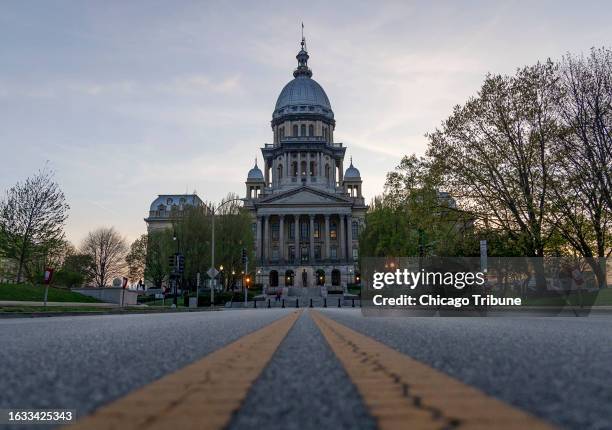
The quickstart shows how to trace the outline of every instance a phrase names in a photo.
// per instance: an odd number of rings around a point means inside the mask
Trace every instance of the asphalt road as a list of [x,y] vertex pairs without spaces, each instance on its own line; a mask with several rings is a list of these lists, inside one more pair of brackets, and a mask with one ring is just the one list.
[[[558,318],[366,318],[356,309],[328,309],[320,309],[325,315],[505,401],[565,428],[578,429],[612,429],[612,317]],[[119,315],[0,320],[0,408],[75,408],[81,415],[183,366],[289,313],[294,309],[262,309],[181,314]],[[249,393],[242,409],[232,420],[230,429],[273,428],[292,429],[373,428],[374,424],[355,389],[309,315],[305,313],[294,325]]]
[[572,317],[470,318],[362,317],[360,310],[342,309],[324,309],[324,314],[362,333],[373,337],[399,351],[405,353],[489,394],[564,428],[577,429],[612,429],[612,316],[580,318]]
[[118,315],[59,317],[25,319],[21,318],[0,320],[0,409],[19,408],[40,408],[73,409],[81,416],[104,404],[186,365],[248,333],[266,325],[292,311],[287,309],[270,309],[262,312],[257,310],[181,313],[145,315]]

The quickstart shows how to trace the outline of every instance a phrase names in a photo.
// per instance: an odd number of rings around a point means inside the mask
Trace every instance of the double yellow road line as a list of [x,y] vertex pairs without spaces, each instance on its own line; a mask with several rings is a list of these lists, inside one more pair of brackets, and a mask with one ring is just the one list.
[[[380,429],[535,429],[551,429],[550,425],[422,363],[415,360],[369,337],[359,333],[315,311],[309,311],[315,322],[361,395],[371,415],[375,418]],[[295,312],[237,340],[178,371],[133,392],[99,409],[91,415],[75,423],[73,429],[225,429],[235,412],[239,410],[250,388],[262,372],[302,311]]]

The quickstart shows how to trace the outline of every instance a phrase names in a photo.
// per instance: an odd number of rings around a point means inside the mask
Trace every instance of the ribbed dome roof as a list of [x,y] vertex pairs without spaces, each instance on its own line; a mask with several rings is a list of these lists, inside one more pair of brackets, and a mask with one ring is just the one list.
[[285,85],[278,97],[273,115],[274,119],[282,116],[296,114],[311,114],[322,115],[332,120],[334,116],[329,99],[320,84],[312,78],[312,72],[307,63],[309,56],[305,48],[305,43],[302,39],[302,48],[296,57],[298,61],[298,67],[293,73],[294,79]]
[[276,110],[287,107],[294,106],[319,106],[331,110],[331,106],[328,97],[323,89],[314,79],[304,76],[298,76],[285,85],[277,100],[275,108]]
[[345,172],[344,179],[361,179],[359,170],[353,166],[352,162],[352,158],[351,161],[350,165]]
[[255,159],[255,164],[253,168],[248,172],[247,181],[255,180],[259,180],[264,181],[264,177],[263,173],[259,168],[257,165],[257,161]]

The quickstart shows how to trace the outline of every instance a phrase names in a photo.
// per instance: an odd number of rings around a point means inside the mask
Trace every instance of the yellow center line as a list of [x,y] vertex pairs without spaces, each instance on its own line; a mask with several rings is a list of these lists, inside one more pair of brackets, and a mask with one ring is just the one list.
[[92,414],[74,423],[69,429],[166,429],[170,428],[183,429],[221,429],[227,426],[234,412],[239,409],[253,383],[261,373],[284,338],[299,316],[302,311],[295,311],[290,314],[213,352],[196,362],[132,392],[121,398],[97,410]]
[[553,429],[551,425],[531,415],[486,394],[391,348],[372,338],[357,332],[323,315],[316,310],[310,313],[326,340],[356,386],[371,414],[376,419],[380,429],[488,429]]

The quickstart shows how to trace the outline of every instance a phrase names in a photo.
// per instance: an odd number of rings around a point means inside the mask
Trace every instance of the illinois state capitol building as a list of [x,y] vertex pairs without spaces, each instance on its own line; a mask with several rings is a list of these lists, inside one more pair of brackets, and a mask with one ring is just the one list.
[[330,102],[324,90],[312,77],[312,72],[308,65],[309,56],[303,39],[301,44],[302,48],[297,55],[298,67],[293,73],[294,78],[280,91],[272,117],[273,143],[264,145],[261,149],[263,160],[262,170],[257,164],[249,171],[246,183],[245,207],[251,211],[256,242],[256,280],[272,291],[279,287],[288,287],[289,294],[300,294],[302,288],[310,288],[313,293],[344,289],[348,283],[353,283],[357,275],[358,237],[363,226],[367,207],[364,202],[360,172],[352,164],[344,171],[345,145],[334,141],[335,118]]

